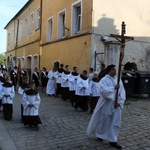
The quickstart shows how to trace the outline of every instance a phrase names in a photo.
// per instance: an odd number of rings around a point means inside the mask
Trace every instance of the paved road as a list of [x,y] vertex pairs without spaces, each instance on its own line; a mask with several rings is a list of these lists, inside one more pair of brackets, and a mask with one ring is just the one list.
[[[83,112],[79,110],[77,111],[71,106],[69,102],[61,100],[60,98],[49,97],[45,94],[41,93],[42,102],[40,108],[40,116],[43,123],[40,127],[39,131],[32,130],[24,127],[20,120],[20,98],[17,93],[14,102],[14,109],[13,120],[10,122],[3,120],[2,114],[0,114],[0,147],[4,150],[17,150],[15,149],[22,150],[112,150],[114,149],[108,145],[110,144],[106,141],[101,142],[96,139],[92,139],[88,138],[85,132],[89,121],[91,116],[88,112]],[[140,100],[136,101],[130,101],[131,104],[125,105],[123,113],[122,122],[122,126],[118,142],[122,145],[124,150],[150,150],[150,98]]]

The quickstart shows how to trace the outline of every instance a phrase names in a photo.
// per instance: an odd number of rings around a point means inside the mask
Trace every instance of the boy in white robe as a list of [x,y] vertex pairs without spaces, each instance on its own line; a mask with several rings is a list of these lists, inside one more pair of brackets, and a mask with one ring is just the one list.
[[65,70],[62,74],[62,78],[61,89],[61,97],[64,101],[65,100],[69,99],[69,78],[70,76],[69,65],[67,65],[65,66]]
[[2,100],[3,107],[3,111],[4,119],[9,121],[12,120],[13,108],[13,99],[15,95],[14,87],[10,82],[10,78],[8,75],[5,79],[5,83],[3,84],[2,85],[0,93],[0,97]]
[[[116,72],[115,65],[111,65],[107,67],[108,75],[107,75],[101,79],[99,86],[100,94],[100,98],[97,104],[95,109],[88,126],[87,130],[87,134],[90,136],[96,137],[100,140],[106,140],[110,142],[110,145],[118,149],[120,149],[123,147],[117,143],[117,140],[121,124],[121,112],[123,108],[124,102],[126,98],[125,93],[124,87],[121,81],[120,80],[120,84],[117,84]],[[116,92],[117,88],[119,91],[118,90],[117,108],[114,107],[115,102]]]
[[62,78],[62,74],[65,70],[63,68],[64,65],[62,64],[60,64],[60,68],[58,70],[56,74],[56,79],[57,85],[56,94],[57,98],[61,93],[61,88]]
[[[4,84],[5,80],[1,75],[0,78],[0,93],[2,89],[2,84]],[[1,109],[2,105],[2,99],[0,97],[0,112],[4,110]]]
[[88,111],[88,107],[89,95],[89,86],[88,81],[87,72],[85,69],[82,74],[78,77],[77,81],[77,85],[75,95],[76,93],[77,99],[75,104],[75,108],[77,111],[78,107],[82,109],[84,111]]
[[89,88],[90,100],[89,105],[90,103],[90,113],[93,113],[93,109],[94,110],[98,100],[100,96],[98,88],[100,79],[98,77],[98,72],[94,72],[94,74],[92,80],[90,81]]
[[29,84],[28,86],[29,80],[29,78],[25,76],[25,78],[24,76],[21,84],[18,89],[18,92],[21,96],[20,100],[21,98],[21,119],[23,123],[24,118],[23,120],[24,116],[23,118],[23,107],[22,103],[23,93],[29,89]]
[[75,65],[73,68],[73,72],[70,74],[69,79],[69,98],[72,106],[74,107],[74,103],[76,102],[76,97],[75,92],[77,84],[77,80],[79,76],[79,74],[77,72],[77,68]]
[[22,100],[23,108],[24,108],[23,111],[24,121],[24,125],[28,125],[31,128],[33,128],[37,130],[39,129],[38,124],[41,124],[42,123],[40,118],[39,115],[39,111],[38,111],[40,104],[41,101],[39,93],[36,91],[35,90],[35,84],[33,81],[29,83],[29,87],[30,89],[24,92]]

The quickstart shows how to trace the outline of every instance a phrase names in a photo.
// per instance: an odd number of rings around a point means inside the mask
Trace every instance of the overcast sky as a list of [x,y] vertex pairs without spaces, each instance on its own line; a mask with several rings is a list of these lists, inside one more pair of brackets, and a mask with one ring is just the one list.
[[6,34],[6,30],[4,28],[6,25],[15,15],[24,5],[28,0],[0,0],[0,53],[2,53],[6,52],[6,41],[7,37]]

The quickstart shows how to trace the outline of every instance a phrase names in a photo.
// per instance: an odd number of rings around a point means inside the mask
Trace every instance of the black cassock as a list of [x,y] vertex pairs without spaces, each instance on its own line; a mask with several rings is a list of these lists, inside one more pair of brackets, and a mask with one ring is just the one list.
[[10,75],[12,83],[14,86],[15,87],[16,87],[18,79],[18,73],[13,70],[11,70]]
[[42,72],[41,75],[42,87],[46,87],[47,86],[48,78],[47,76],[48,74],[47,70],[46,72]]
[[38,74],[33,73],[32,76],[33,81],[34,79],[35,85],[37,88],[39,85],[39,81],[40,77],[39,79],[39,74],[40,73],[36,72]]

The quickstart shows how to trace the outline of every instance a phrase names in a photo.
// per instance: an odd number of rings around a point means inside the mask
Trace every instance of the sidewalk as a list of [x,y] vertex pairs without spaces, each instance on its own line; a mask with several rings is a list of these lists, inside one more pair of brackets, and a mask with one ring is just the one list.
[[[2,119],[0,119],[0,150],[17,150],[17,149],[14,143],[10,137],[5,126],[4,125]],[[0,114],[0,117],[2,117],[2,114]]]
[[[101,142],[96,139],[92,139],[88,138],[85,132],[91,116],[88,112],[76,111],[71,105],[68,101],[64,101],[59,98],[50,97],[45,94],[40,93],[42,100],[39,112],[43,123],[40,127],[40,131],[37,131],[25,128],[24,127],[20,120],[20,97],[17,93],[14,102],[14,109],[13,120],[9,122],[4,120],[2,116],[0,116],[0,146],[2,150],[17,150],[15,149],[22,150],[114,150],[110,146],[108,142],[106,141]],[[125,105],[123,112],[122,121],[122,125],[121,130],[118,141],[123,147],[123,150],[150,150],[150,98],[145,98],[147,99],[143,99],[136,101],[130,101],[130,105]]]

